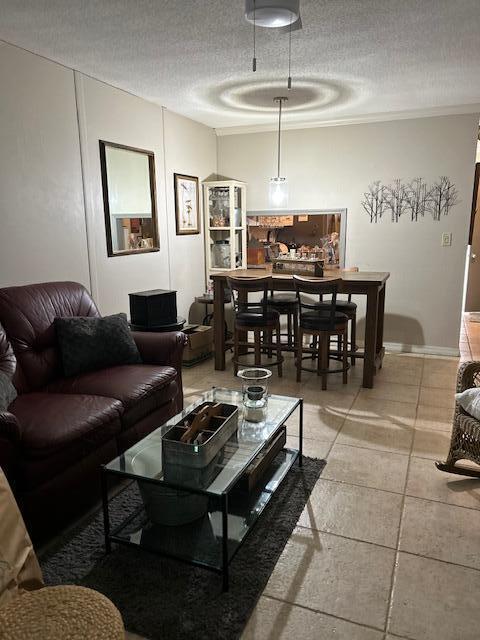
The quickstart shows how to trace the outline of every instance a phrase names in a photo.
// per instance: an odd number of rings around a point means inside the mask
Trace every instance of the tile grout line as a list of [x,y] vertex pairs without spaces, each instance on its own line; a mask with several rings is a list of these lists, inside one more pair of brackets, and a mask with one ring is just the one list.
[[345,617],[335,615],[319,609],[315,609],[301,603],[291,602],[272,595],[266,595],[262,594],[262,597],[278,602],[286,604],[317,614],[319,614],[332,619],[339,620],[364,628],[384,633],[384,630],[378,627],[355,621]]
[[[337,432],[335,437],[331,444],[326,456],[327,462],[328,465],[328,457],[337,441],[338,438],[343,429],[348,416],[355,402],[359,395],[362,388],[361,386],[360,388],[358,388],[353,400],[344,418],[340,427]],[[321,474],[320,477],[321,479]]]
[[[402,528],[405,512],[406,493],[410,470],[411,461],[415,438],[412,437],[409,456],[405,478],[404,489],[401,507],[399,525],[397,535],[397,541],[395,557],[391,577],[391,583],[385,623],[385,633],[387,634],[391,625],[393,604],[393,598],[394,594],[396,577],[399,564],[400,543]],[[420,389],[419,391],[416,409],[414,426],[416,423],[420,398]],[[423,380],[425,367],[425,358],[422,361],[422,367],[421,380]]]
[[[349,481],[332,478],[328,478],[320,476],[318,480],[348,485],[380,492],[389,493],[396,495],[404,495],[407,497],[434,503],[440,504],[451,507],[456,507],[473,511],[479,511],[480,507],[471,507],[448,502],[442,500],[431,498],[427,498],[410,493],[401,491],[395,491]],[[362,448],[366,451],[371,451],[381,453],[392,453],[395,455],[399,455],[405,458],[414,458],[422,460],[427,460],[433,463],[433,459],[416,456],[410,456],[402,453],[382,451],[375,449]],[[346,445],[339,443],[337,447],[345,447],[360,448],[353,445]],[[318,441],[319,443],[330,444],[325,441]],[[476,478],[471,478],[472,482],[476,482]],[[409,467],[407,466],[407,472]]]
[[438,558],[417,553],[410,551],[396,549],[396,547],[383,544],[363,539],[345,535],[321,529],[317,529],[313,527],[297,524],[295,528],[324,534],[338,538],[355,542],[359,542],[363,544],[376,547],[397,553],[401,553],[407,555],[428,560],[434,560],[432,561],[448,565],[472,570],[473,571],[480,572],[480,567],[477,568],[472,566],[449,561]]

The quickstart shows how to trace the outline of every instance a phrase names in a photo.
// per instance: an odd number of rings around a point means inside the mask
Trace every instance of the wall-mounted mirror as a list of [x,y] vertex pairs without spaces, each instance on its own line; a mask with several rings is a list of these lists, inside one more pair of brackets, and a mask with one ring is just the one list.
[[99,140],[107,245],[108,256],[115,256],[158,251],[159,243],[157,221],[154,152],[148,151]]

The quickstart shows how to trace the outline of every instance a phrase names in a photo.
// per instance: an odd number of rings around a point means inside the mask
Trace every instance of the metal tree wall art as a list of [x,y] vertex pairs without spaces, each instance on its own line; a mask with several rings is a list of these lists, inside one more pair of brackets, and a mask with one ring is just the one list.
[[363,208],[370,217],[370,223],[377,223],[388,210],[391,214],[391,222],[399,222],[401,215],[410,214],[410,220],[416,222],[428,212],[432,215],[433,220],[440,221],[441,217],[447,215],[452,207],[459,203],[458,192],[455,186],[448,177],[442,175],[430,188],[422,178],[417,177],[406,183],[397,178],[390,185],[382,185],[380,181],[373,182],[364,194],[364,198],[361,202]]
[[458,192],[455,186],[448,177],[442,176],[431,188],[429,192],[428,208],[434,220],[439,221],[442,215],[446,216],[454,205],[458,203]]
[[411,221],[418,221],[419,216],[423,217],[426,211],[428,199],[428,192],[426,183],[424,182],[422,178],[414,178],[406,188],[405,193],[406,206],[409,210],[411,215]]
[[406,188],[400,179],[395,179],[392,184],[385,188],[387,208],[391,211],[391,218],[392,222],[397,222],[406,209]]
[[377,223],[379,219],[381,219],[386,207],[385,194],[385,187],[381,185],[380,181],[376,181],[369,186],[369,191],[364,193],[364,199],[361,203],[364,209],[370,217],[370,223]]

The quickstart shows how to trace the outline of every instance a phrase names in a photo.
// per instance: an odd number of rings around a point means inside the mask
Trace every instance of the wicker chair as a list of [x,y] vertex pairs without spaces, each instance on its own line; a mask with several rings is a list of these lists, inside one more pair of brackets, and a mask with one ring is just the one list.
[[[480,421],[467,414],[456,402],[450,448],[447,458],[445,462],[435,462],[439,470],[451,473],[474,477],[480,477],[480,470],[456,464],[461,460],[468,460],[480,465]],[[467,389],[480,386],[480,362],[466,362],[458,369],[456,393],[461,393]]]

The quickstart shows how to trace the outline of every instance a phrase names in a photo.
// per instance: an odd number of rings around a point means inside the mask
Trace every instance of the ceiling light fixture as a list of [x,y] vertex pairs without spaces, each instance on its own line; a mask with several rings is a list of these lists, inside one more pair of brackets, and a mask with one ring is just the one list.
[[291,66],[291,40],[292,30],[302,29],[302,25],[300,15],[299,4],[300,0],[245,0],[245,19],[253,24],[253,52],[252,69],[254,73],[257,69],[256,46],[256,27],[276,28],[280,32],[288,32],[288,71],[287,88],[289,91],[292,87]]
[[269,205],[273,208],[285,208],[288,204],[288,183],[286,177],[280,177],[281,159],[281,126],[282,106],[284,102],[288,101],[288,97],[274,97],[274,102],[279,104],[278,132],[277,161],[277,176],[270,178],[269,187]]
[[253,23],[255,21],[257,26],[272,28],[278,28],[287,26],[293,24],[298,20],[300,15],[299,6],[299,0],[245,0],[245,17],[248,21]]

